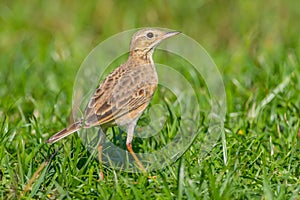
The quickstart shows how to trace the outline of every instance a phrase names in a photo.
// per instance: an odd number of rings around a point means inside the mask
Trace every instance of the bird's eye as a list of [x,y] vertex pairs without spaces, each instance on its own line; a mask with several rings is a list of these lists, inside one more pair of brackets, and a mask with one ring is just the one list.
[[152,32],[148,32],[146,36],[149,38],[152,38],[154,36]]

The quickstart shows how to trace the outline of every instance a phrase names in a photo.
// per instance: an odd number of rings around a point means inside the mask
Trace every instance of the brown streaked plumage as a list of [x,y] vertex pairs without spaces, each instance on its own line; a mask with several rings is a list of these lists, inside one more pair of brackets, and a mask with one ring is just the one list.
[[[47,141],[47,143],[53,143],[83,128],[89,128],[98,125],[105,128],[117,125],[120,125],[126,127],[127,135],[126,145],[128,150],[132,155],[141,169],[145,172],[145,170],[133,151],[131,143],[133,137],[134,129],[139,118],[148,105],[157,87],[158,79],[154,64],[152,57],[155,47],[163,40],[179,33],[178,31],[168,32],[158,29],[150,28],[146,28],[135,33],[132,38],[130,45],[130,54],[128,60],[117,68],[110,74],[105,79],[96,90],[88,103],[84,113],[84,121],[79,121],[62,130],[51,137]],[[101,143],[98,149],[100,155],[102,147]]]

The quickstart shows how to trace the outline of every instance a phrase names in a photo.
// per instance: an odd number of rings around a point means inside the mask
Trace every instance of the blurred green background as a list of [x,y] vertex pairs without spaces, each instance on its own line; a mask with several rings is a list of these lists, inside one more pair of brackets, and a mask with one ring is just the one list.
[[[299,98],[300,12],[300,1],[267,0],[263,1],[238,0],[162,1],[49,1],[29,0],[31,1],[0,1],[0,114],[1,130],[0,177],[2,197],[19,198],[27,182],[42,161],[35,158],[35,152],[40,151],[36,147],[44,142],[49,135],[67,124],[71,108],[73,83],[78,69],[86,56],[99,43],[114,34],[130,29],[144,27],[163,27],[180,31],[198,41],[208,52],[216,63],[223,77],[227,95],[228,114],[225,125],[228,134],[227,142],[229,165],[222,163],[222,147],[210,156],[216,160],[209,160],[201,166],[193,162],[197,157],[197,141],[185,158],[195,170],[187,169],[190,179],[180,182],[180,176],[159,174],[164,178],[155,183],[164,187],[144,185],[137,191],[144,191],[147,187],[148,192],[137,192],[133,176],[122,179],[116,197],[122,198],[128,194],[137,197],[144,195],[157,198],[222,198],[281,198],[286,196],[293,198],[299,195],[299,144],[297,137],[299,126]],[[267,108],[259,110],[259,115],[249,119],[249,114],[267,95],[276,91],[275,101],[267,102]],[[53,185],[42,187],[40,182],[31,193],[31,197],[46,198],[42,194],[52,194],[48,197],[57,198],[49,191]],[[258,152],[237,162],[234,158],[241,151],[239,143],[244,143],[245,151]],[[270,157],[271,161],[266,164],[256,163],[258,159],[267,160],[271,154],[264,154],[259,150],[264,146],[263,152],[274,152],[278,157]],[[57,182],[68,191],[79,186],[70,184],[64,179]],[[287,79],[280,93],[274,89]],[[176,167],[181,168],[182,161],[169,170],[177,174]],[[108,183],[107,190],[114,191]],[[200,178],[194,182],[194,176]],[[71,197],[65,194],[59,197]],[[109,194],[99,192],[104,196]],[[62,190],[56,194],[63,194]]]
[[[5,1],[1,3],[0,20],[1,75],[0,80],[2,86],[0,92],[1,97],[11,94],[12,102],[29,94],[39,99],[42,92],[38,87],[45,87],[56,93],[66,86],[63,92],[71,99],[71,89],[76,72],[86,55],[100,42],[112,35],[128,29],[143,27],[164,27],[181,31],[199,42],[209,52],[223,74],[225,79],[236,79],[242,82],[247,87],[263,87],[267,89],[270,82],[279,80],[287,69],[277,67],[283,64],[287,64],[286,68],[292,68],[299,52],[299,36],[300,27],[297,22],[300,17],[299,1],[226,1],[188,1],[155,1],[151,2],[143,1],[93,1],[83,2],[61,1],[30,1],[26,3],[19,1]],[[242,78],[242,74],[248,76]],[[35,81],[25,81],[29,79]],[[4,102],[6,98],[1,98]]]

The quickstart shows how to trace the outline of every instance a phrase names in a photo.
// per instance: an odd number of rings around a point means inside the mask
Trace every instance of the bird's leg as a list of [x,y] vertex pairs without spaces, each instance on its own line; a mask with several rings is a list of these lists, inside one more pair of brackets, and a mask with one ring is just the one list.
[[143,173],[146,173],[146,170],[136,155],[132,149],[132,145],[133,144],[129,143],[127,144],[126,145],[128,150],[131,154],[135,160],[140,169]]
[[103,164],[102,153],[103,144],[105,141],[105,132],[106,130],[101,128],[101,126],[98,132],[99,134],[99,140],[97,150],[98,148],[98,157],[99,165],[100,165],[99,167],[100,171],[99,176],[100,180],[104,180],[103,168]]
[[147,173],[146,169],[144,167],[141,162],[138,158],[134,152],[132,148],[132,142],[134,131],[134,127],[135,129],[136,122],[129,124],[129,126],[127,128],[127,136],[126,145],[128,150],[135,160],[138,166],[143,173]]
[[103,168],[102,155],[102,146],[103,148],[102,144],[99,144],[98,147],[98,158],[100,166],[99,165],[100,169],[99,176],[100,180],[104,180]]

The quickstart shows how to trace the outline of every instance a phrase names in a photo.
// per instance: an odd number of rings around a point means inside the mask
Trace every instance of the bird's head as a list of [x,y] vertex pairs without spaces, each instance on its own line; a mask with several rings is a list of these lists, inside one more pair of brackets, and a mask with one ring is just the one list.
[[163,40],[178,34],[181,32],[177,31],[172,31],[170,32],[162,30],[155,28],[146,28],[138,31],[134,34],[131,40],[130,47],[130,52],[134,53],[135,52],[139,52],[145,54],[150,53],[148,52],[152,53],[155,47]]

